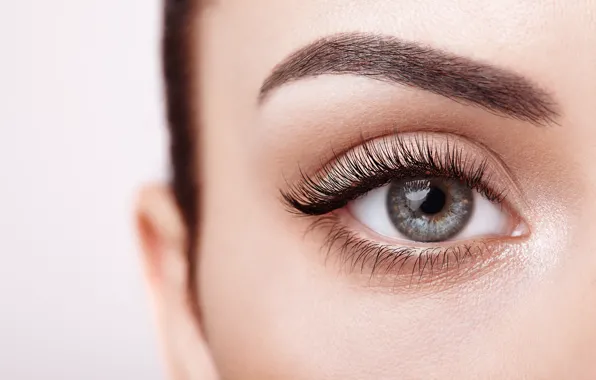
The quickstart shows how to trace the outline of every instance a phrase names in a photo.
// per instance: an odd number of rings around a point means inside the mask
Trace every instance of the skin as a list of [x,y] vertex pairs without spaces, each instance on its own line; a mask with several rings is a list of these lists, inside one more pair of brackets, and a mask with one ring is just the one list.
[[[201,220],[198,235],[196,294],[200,318],[193,313],[187,298],[186,232],[167,186],[148,187],[140,194],[137,214],[146,270],[173,379],[595,379],[596,375],[596,243],[594,236],[596,205],[596,107],[596,1],[461,0],[457,1],[313,0],[221,0],[198,15],[194,27],[198,73],[194,76],[195,106],[202,111],[196,129],[202,143],[199,150]],[[362,132],[374,138],[386,134],[390,125],[393,131],[451,133],[494,153],[497,179],[511,189],[508,201],[527,225],[529,233],[523,238],[504,241],[483,257],[496,257],[497,266],[481,259],[479,272],[449,276],[449,286],[419,285],[412,288],[403,281],[348,268],[337,259],[326,260],[324,228],[305,234],[311,222],[288,213],[278,194],[299,179],[298,166],[314,171],[331,158],[330,147],[341,151],[355,147]],[[541,127],[423,91],[350,75],[324,76],[295,81],[273,91],[263,103],[258,101],[261,84],[287,55],[322,37],[352,31],[393,36],[503,68],[528,79],[553,96],[559,108],[557,121]]]

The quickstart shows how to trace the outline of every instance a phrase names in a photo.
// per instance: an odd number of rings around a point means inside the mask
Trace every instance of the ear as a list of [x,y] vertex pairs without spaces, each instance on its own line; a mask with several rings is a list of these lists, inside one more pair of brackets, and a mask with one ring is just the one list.
[[200,333],[199,321],[195,318],[187,299],[187,271],[186,246],[187,238],[180,214],[170,191],[166,186],[148,186],[140,192],[136,209],[136,223],[142,249],[145,274],[152,298],[156,317],[160,330],[168,364],[172,374],[172,378],[177,380],[206,379],[216,379],[214,368],[204,340]]

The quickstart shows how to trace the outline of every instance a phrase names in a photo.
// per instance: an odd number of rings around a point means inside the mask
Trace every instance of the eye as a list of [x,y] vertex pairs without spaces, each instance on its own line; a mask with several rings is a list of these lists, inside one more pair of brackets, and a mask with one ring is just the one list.
[[477,191],[471,189],[464,183],[455,179],[439,178],[421,178],[412,180],[398,180],[371,191],[348,204],[348,209],[355,219],[376,233],[394,239],[426,243],[468,239],[491,236],[513,235],[514,218],[498,204],[489,200]]
[[[415,277],[417,283],[433,283],[437,278],[440,283],[449,278],[472,278],[486,267],[482,263],[506,262],[508,255],[502,255],[521,242],[522,238],[531,235],[520,210],[524,207],[521,193],[507,168],[486,148],[462,138],[438,134],[414,134],[392,135],[364,142],[341,156],[336,157],[313,175],[302,175],[301,180],[287,192],[282,192],[283,198],[290,211],[313,218],[310,230],[322,230],[326,236],[322,241],[328,253],[337,252],[343,263],[348,263],[350,268],[369,269],[372,274],[393,272],[410,284]],[[454,264],[463,271],[453,271]]]

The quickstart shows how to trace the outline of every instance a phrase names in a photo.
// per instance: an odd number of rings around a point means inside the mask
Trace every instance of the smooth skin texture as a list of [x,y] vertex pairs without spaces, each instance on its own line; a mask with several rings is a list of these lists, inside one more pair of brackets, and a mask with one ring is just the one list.
[[[219,0],[195,16],[194,31],[199,71],[194,77],[196,108],[201,110],[196,128],[201,144],[197,157],[201,184],[197,271],[198,316],[194,314],[187,297],[186,233],[175,204],[166,186],[151,187],[141,192],[137,217],[149,282],[173,379],[596,379],[596,166],[596,1],[467,0],[453,1],[325,0]],[[374,139],[389,132],[432,132],[450,134],[487,148],[505,168],[495,177],[512,188],[508,199],[529,226],[529,237],[501,245],[490,254],[502,258],[503,265],[486,265],[473,276],[458,276],[449,287],[410,287],[342,266],[339,259],[326,260],[324,229],[305,234],[311,222],[291,214],[280,200],[280,192],[299,179],[299,169],[314,170],[333,158],[333,152],[354,148],[363,134]],[[558,106],[557,119],[540,126],[424,90],[350,74],[314,76],[284,84],[260,100],[262,86],[278,64],[303,47],[325,37],[353,32],[398,38],[503,69],[527,79],[553,97]]]

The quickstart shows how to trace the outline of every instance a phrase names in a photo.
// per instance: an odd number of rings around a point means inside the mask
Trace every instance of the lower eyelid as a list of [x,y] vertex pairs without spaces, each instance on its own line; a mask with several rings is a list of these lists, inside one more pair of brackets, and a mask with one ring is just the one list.
[[443,289],[474,280],[505,266],[512,265],[521,259],[522,255],[517,253],[525,242],[519,238],[489,238],[458,242],[446,242],[438,244],[424,244],[410,245],[388,240],[372,231],[356,226],[357,222],[347,210],[340,210],[331,214],[318,218],[311,230],[322,228],[327,236],[324,240],[323,247],[327,254],[326,263],[335,262],[341,270],[351,275],[363,276],[368,285],[377,286],[384,288],[391,287],[391,290],[403,289],[418,290],[425,288],[432,290]]

